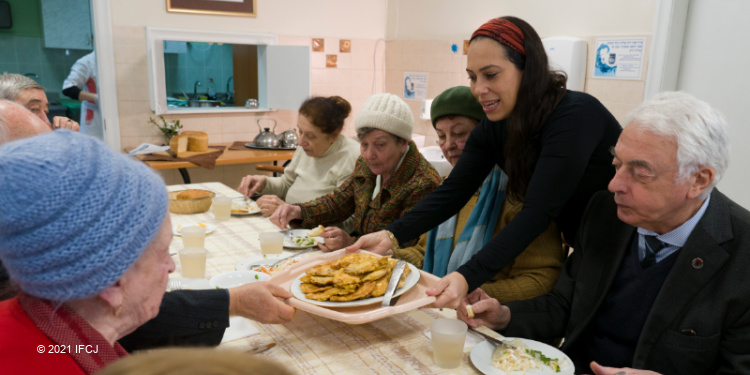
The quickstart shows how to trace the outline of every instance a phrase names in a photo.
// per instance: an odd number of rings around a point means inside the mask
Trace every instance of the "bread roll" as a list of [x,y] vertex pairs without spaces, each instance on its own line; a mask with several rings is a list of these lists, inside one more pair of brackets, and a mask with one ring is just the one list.
[[178,136],[173,136],[170,140],[170,152],[174,155],[178,156],[182,153],[186,152],[188,149],[188,136],[176,135]]
[[312,237],[316,237],[322,235],[325,230],[325,228],[321,225],[319,225],[319,226],[311,230],[307,233],[307,236]]
[[196,152],[204,152],[208,150],[208,136],[206,133],[198,131],[184,131],[180,134],[188,137],[187,151]]
[[199,190],[191,189],[192,190],[187,190],[180,192],[176,195],[176,199],[195,199],[200,198],[209,197],[211,193],[207,191],[203,190]]

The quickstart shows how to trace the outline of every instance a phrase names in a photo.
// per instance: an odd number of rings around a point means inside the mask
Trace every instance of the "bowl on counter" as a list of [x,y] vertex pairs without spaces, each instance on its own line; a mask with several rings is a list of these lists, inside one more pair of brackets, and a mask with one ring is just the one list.
[[222,102],[218,100],[190,100],[189,102],[189,106],[192,107],[216,107],[220,106]]

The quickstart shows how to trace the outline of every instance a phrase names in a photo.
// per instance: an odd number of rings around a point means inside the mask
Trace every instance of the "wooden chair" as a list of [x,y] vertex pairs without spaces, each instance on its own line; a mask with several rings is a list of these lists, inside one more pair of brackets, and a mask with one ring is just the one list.
[[280,166],[263,164],[256,164],[255,168],[260,171],[269,171],[274,173],[283,174],[284,172],[285,167],[284,166]]
[[257,164],[255,168],[260,171],[268,171],[273,172],[275,177],[280,175],[284,173],[284,170],[287,165],[292,161],[290,160],[286,160],[288,161],[284,162],[283,166],[274,165],[262,164]]

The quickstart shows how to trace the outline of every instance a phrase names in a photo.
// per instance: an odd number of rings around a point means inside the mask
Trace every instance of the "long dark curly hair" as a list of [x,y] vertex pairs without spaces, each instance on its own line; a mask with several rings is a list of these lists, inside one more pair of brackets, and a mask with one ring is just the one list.
[[[549,116],[565,94],[567,77],[564,72],[550,69],[547,55],[539,35],[528,23],[516,17],[506,16],[501,18],[512,23],[522,30],[524,37],[525,56],[499,42],[506,52],[507,59],[523,72],[515,106],[506,121],[509,138],[504,150],[506,159],[504,170],[508,176],[507,197],[516,202],[523,200],[529,183],[540,154],[541,144],[541,134]],[[479,36],[471,40],[484,37]]]

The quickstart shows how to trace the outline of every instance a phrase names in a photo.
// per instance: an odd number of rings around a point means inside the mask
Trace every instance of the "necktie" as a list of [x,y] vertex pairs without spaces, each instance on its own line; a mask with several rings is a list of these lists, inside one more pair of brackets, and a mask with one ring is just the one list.
[[665,244],[653,235],[644,235],[645,240],[646,248],[645,256],[641,263],[642,268],[647,268],[656,263],[655,255],[661,250],[665,247]]

